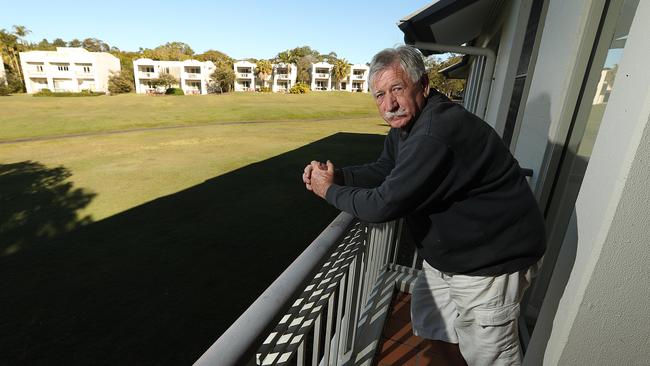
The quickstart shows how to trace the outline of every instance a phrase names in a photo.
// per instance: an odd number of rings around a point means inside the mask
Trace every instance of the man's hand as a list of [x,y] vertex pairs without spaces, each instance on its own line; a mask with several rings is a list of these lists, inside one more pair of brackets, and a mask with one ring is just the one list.
[[305,182],[306,188],[307,190],[312,191],[311,180],[312,172],[314,168],[315,163],[318,168],[319,169],[326,170],[327,168],[326,164],[315,161],[313,161],[305,167],[302,177],[304,184]]
[[303,174],[303,180],[308,190],[312,191],[321,198],[325,198],[327,190],[334,182],[334,165],[328,160],[326,164],[315,161],[305,167]]

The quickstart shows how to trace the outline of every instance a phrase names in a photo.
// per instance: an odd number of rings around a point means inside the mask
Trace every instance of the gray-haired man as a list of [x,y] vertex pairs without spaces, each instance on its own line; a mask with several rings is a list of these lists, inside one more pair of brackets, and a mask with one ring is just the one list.
[[414,333],[425,338],[459,344],[462,355],[470,365],[516,365],[521,363],[517,326],[520,302],[536,266],[545,251],[544,221],[518,164],[500,138],[488,124],[430,87],[421,54],[410,46],[401,46],[379,52],[372,60],[369,75],[371,89],[380,113],[391,127],[385,142],[384,149],[377,161],[369,164],[337,170],[331,162],[321,163],[314,161],[305,168],[303,180],[307,188],[336,207],[368,222],[384,222],[403,217],[424,260],[423,269],[413,289],[411,314]]

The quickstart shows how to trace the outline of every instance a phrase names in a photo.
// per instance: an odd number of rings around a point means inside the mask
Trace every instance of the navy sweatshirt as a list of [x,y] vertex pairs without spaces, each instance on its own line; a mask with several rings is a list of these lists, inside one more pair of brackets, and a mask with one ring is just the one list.
[[489,276],[515,272],[526,268],[538,261],[546,250],[544,222],[535,199],[516,161],[495,131],[485,122],[459,105],[450,101],[443,95],[434,91],[429,97],[418,118],[402,129],[391,129],[386,137],[383,150],[377,161],[366,165],[342,168],[343,185],[334,184],[327,190],[326,200],[339,209],[367,222],[384,222],[404,217],[418,248],[419,254],[433,267],[444,272],[459,274]]

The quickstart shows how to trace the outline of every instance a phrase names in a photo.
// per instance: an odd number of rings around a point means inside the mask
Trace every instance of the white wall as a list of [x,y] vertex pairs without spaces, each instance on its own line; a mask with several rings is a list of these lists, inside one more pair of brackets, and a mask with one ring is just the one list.
[[561,288],[549,288],[550,294],[559,291],[561,295],[557,311],[547,312],[550,299],[544,302],[538,323],[545,327],[552,321],[552,327],[548,341],[539,338],[537,326],[533,334],[524,365],[637,365],[646,364],[650,358],[650,314],[648,307],[650,296],[650,229],[650,210],[648,205],[650,194],[650,138],[650,75],[647,71],[647,61],[650,57],[647,41],[650,37],[650,3],[641,1],[628,38],[610,100],[606,109],[576,204],[571,227],[566,238],[576,245],[575,258],[568,282]]
[[[111,72],[118,72],[121,70],[119,59],[109,53],[101,52],[89,52],[81,48],[58,47],[56,51],[32,51],[20,53],[21,64],[25,84],[28,93],[33,93],[39,91],[32,88],[32,84],[30,80],[33,77],[47,79],[48,88],[54,90],[55,79],[69,79],[65,84],[67,89],[74,92],[79,92],[79,79],[91,79],[95,86],[95,91],[108,92],[108,78]],[[91,64],[91,75],[79,75],[80,67],[75,64]],[[43,63],[43,73],[39,74],[32,73],[32,69],[29,64],[34,62]],[[62,63],[68,64],[69,71],[58,71],[55,64]]]
[[648,122],[650,115],[650,75],[647,71],[647,61],[650,57],[647,41],[650,37],[650,2],[641,1],[629,34],[612,94],[606,110],[576,205],[577,242],[578,248],[575,264],[558,309],[545,357],[545,362],[566,365],[583,365],[592,364],[611,365],[646,364],[650,358],[650,312],[648,308],[650,296],[650,229],[650,210],[648,206],[650,194],[650,133]]

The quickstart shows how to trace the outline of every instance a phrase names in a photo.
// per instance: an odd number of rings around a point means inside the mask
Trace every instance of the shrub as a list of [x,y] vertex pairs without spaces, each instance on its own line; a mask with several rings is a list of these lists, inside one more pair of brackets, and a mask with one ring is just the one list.
[[8,86],[8,87],[11,93],[21,93],[25,91],[22,78],[15,74],[9,70],[8,69],[6,75],[6,79]]
[[304,94],[310,91],[310,87],[307,84],[299,82],[289,89],[289,93],[294,94]]
[[272,89],[269,87],[262,87],[258,90],[261,92],[272,92]]
[[126,93],[132,92],[134,90],[134,86],[132,80],[121,73],[114,73],[109,76],[108,85],[108,89],[111,95]]
[[182,89],[180,88],[167,88],[165,94],[168,95],[184,95],[184,93]]
[[54,93],[50,91],[52,90],[46,89],[42,89],[42,90],[32,95],[35,97],[78,97],[97,96],[104,95],[104,92],[95,92],[87,90],[84,90],[80,92],[60,92]]
[[0,96],[7,96],[11,94],[11,91],[4,78],[0,78]]

